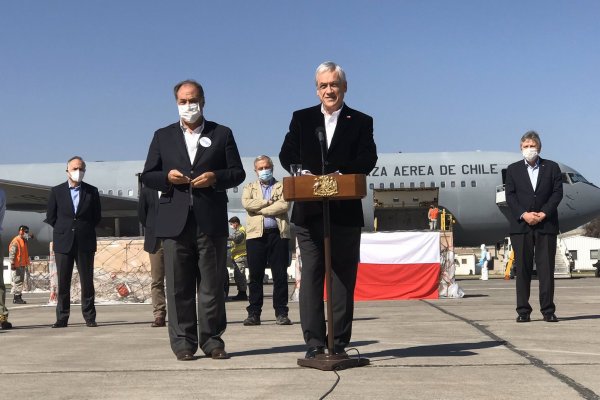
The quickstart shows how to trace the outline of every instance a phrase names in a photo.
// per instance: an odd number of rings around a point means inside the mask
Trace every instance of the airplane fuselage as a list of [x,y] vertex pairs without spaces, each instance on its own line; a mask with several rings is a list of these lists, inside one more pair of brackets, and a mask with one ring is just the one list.
[[[519,153],[474,151],[451,153],[380,153],[377,165],[367,178],[368,193],[363,202],[366,230],[374,230],[373,190],[388,189],[406,190],[424,188],[436,188],[439,194],[437,204],[453,215],[455,222],[453,226],[456,245],[478,245],[482,243],[492,244],[502,240],[508,233],[507,208],[496,203],[497,188],[503,185],[503,172],[509,164],[522,159]],[[586,181],[572,168],[559,163],[564,177],[564,197],[559,207],[559,218],[562,231],[567,231],[582,225],[600,214],[600,189]],[[136,201],[138,196],[138,176],[143,168],[143,161],[132,161],[112,162],[88,162],[85,181],[99,188],[101,194]],[[50,187],[66,180],[65,163],[42,164],[0,165],[0,176],[7,180],[33,183]],[[3,238],[12,236],[20,224],[28,224],[37,239],[30,244],[33,254],[47,254],[47,244],[51,239],[51,228],[43,222],[45,214],[13,211],[9,208],[5,217]],[[244,185],[257,179],[253,169],[253,158],[246,158],[242,161],[248,177],[243,184],[227,191],[229,200],[228,211],[230,215],[237,215],[244,221],[246,212],[241,205],[242,190]],[[277,157],[273,157],[275,178],[279,180],[288,175],[280,165]]]

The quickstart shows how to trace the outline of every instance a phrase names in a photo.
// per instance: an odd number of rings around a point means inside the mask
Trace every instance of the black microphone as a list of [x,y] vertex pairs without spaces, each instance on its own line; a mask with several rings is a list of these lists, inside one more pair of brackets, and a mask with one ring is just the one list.
[[318,127],[314,130],[317,136],[320,143],[321,156],[322,168],[322,175],[325,175],[325,155],[327,150],[326,143],[326,135],[324,127]]

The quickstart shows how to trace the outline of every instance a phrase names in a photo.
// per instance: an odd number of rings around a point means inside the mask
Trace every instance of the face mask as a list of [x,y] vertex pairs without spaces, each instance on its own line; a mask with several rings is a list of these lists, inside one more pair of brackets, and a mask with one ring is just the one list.
[[195,123],[202,115],[202,110],[199,105],[199,103],[188,103],[190,104],[178,105],[179,116],[182,120],[188,123]]
[[272,178],[273,177],[271,169],[267,169],[259,171],[259,179],[263,182],[269,182]]
[[79,170],[77,170],[69,172],[70,177],[72,181],[79,183],[82,181],[85,173],[83,171]]
[[23,239],[26,240],[28,240],[30,237],[28,233],[24,233],[23,235]]
[[235,231],[235,227],[231,225],[230,224],[230,229],[234,231]]
[[527,148],[522,150],[522,154],[526,161],[531,162],[535,160],[537,158],[538,154],[538,150],[535,148]]

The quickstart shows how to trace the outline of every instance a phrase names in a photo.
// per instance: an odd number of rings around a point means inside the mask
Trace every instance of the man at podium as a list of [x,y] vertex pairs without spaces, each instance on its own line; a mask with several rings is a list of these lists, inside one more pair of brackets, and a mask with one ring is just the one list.
[[[344,102],[347,85],[345,73],[340,66],[332,62],[325,62],[318,66],[315,77],[317,94],[322,104],[294,112],[290,125],[279,155],[282,166],[290,172],[292,164],[301,164],[302,174],[322,175],[322,170],[327,174],[368,174],[376,164],[377,154],[373,136],[373,118],[348,107]],[[322,205],[318,202],[295,202],[290,220],[295,224],[295,230],[303,260],[302,283],[299,306],[302,331],[307,348],[306,359],[323,353],[327,343],[323,296],[325,270],[323,249],[324,227]],[[364,224],[361,200],[330,201],[332,280],[332,300],[334,341],[334,353],[345,354],[345,348],[350,344],[354,302],[353,298],[360,252],[360,240],[361,228]],[[321,156],[324,152],[324,167]]]

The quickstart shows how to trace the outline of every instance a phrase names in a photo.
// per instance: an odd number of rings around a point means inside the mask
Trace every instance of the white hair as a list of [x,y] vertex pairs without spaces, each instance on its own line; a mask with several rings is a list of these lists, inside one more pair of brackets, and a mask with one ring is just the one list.
[[318,87],[318,81],[317,76],[322,73],[328,71],[333,72],[337,72],[338,76],[342,83],[346,84],[346,76],[344,71],[341,66],[331,61],[326,61],[319,65],[316,70],[315,77],[315,82]]

